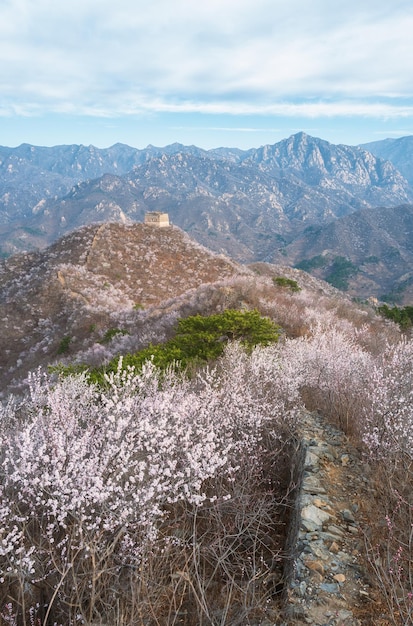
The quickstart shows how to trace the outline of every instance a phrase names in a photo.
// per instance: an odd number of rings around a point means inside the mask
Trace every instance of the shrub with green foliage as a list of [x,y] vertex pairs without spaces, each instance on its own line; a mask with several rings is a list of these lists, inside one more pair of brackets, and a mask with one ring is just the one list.
[[115,357],[104,367],[97,368],[90,371],[90,379],[94,382],[102,383],[104,379],[104,374],[110,372],[117,372],[121,357],[123,368],[134,367],[138,372],[146,361],[152,360],[154,365],[163,370],[170,366],[183,369],[191,365],[196,365],[215,360],[222,355],[227,341],[238,340],[248,351],[257,345],[265,346],[277,341],[279,336],[280,328],[268,318],[262,317],[257,310],[243,311],[229,309],[222,313],[208,316],[197,315],[182,319],[178,322],[177,331],[174,337],[165,343],[150,346],[136,353]]
[[276,285],[284,288],[288,288],[291,292],[297,292],[301,291],[301,289],[298,284],[295,280],[284,277],[275,277],[274,276],[273,281]]
[[62,338],[62,339],[57,350],[57,354],[61,355],[62,354],[66,354],[69,350],[70,344],[72,340],[71,336],[66,336]]
[[101,344],[109,343],[115,336],[120,335],[127,335],[131,334],[127,330],[118,328],[112,328],[107,330],[100,342]]
[[379,313],[388,319],[390,319],[400,325],[401,328],[410,328],[413,324],[413,306],[406,306],[400,309],[398,306],[390,307],[386,304],[384,304],[377,308]]

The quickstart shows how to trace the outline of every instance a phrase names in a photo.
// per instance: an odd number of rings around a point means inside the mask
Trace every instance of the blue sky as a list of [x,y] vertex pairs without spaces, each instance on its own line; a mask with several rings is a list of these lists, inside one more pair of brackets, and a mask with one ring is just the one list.
[[207,148],[226,146],[248,148],[276,142],[300,130],[335,143],[354,144],[413,134],[413,0],[202,0],[73,0],[61,3],[55,0],[0,0],[0,145],[16,146],[24,142],[40,145],[81,144],[107,147],[119,141],[141,149],[150,143],[161,147],[175,141]]

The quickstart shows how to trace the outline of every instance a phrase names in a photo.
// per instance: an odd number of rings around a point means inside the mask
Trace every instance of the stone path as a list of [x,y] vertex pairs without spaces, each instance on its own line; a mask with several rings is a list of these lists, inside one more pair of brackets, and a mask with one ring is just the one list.
[[363,506],[372,495],[358,451],[351,447],[344,433],[330,425],[317,414],[306,414],[303,418],[302,432],[303,436],[301,483],[296,506],[294,537],[290,538],[292,549],[292,563],[286,591],[286,602],[287,606],[284,626],[310,624],[322,626],[363,626],[389,623],[378,619],[379,607],[370,586],[366,567],[363,561]]

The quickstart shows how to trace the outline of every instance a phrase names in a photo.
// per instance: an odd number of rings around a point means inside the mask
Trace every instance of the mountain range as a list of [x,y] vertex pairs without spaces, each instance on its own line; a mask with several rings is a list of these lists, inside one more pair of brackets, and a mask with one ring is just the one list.
[[82,146],[35,147],[25,144],[16,148],[0,148],[0,252],[5,256],[18,252],[45,248],[62,236],[84,225],[114,222],[127,224],[142,222],[147,211],[167,211],[171,221],[212,251],[226,254],[242,264],[260,261],[301,266],[356,296],[394,297],[402,301],[411,299],[412,265],[411,227],[413,210],[412,137],[373,143],[358,147],[338,145],[301,133],[275,144],[245,151],[228,148],[209,150],[175,144],[162,148],[151,146],[141,151],[119,143],[106,149]]

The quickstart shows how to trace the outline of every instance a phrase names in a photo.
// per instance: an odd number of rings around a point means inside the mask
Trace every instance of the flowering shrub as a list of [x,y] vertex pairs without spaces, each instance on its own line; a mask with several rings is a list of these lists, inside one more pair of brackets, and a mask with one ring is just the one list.
[[[178,339],[188,351],[206,347],[206,359],[190,380],[171,370],[166,359],[162,376],[145,352],[135,370],[126,357],[117,357],[106,371],[104,386],[93,384],[85,373],[58,379],[37,372],[30,375],[29,395],[24,400],[12,399],[2,406],[0,420],[0,576],[2,580],[0,621],[18,626],[53,624],[168,624],[250,623],[269,618],[256,607],[266,607],[274,590],[264,581],[273,580],[274,560],[281,560],[286,497],[289,489],[289,442],[295,433],[302,405],[319,410],[357,438],[367,461],[373,465],[383,494],[373,515],[387,528],[386,542],[368,544],[368,554],[396,623],[399,616],[412,620],[412,590],[408,574],[413,564],[411,479],[412,471],[413,342],[393,331],[385,337],[378,332],[390,323],[320,295],[318,310],[313,295],[304,289],[294,294],[278,289],[268,277],[250,278],[224,281],[214,293],[209,286],[167,304],[159,317],[152,311],[124,313],[101,328],[126,328],[131,335],[116,333],[108,345],[95,344],[86,350],[89,364],[107,362],[116,354],[143,348],[156,336],[171,348],[175,326],[182,330]],[[216,316],[226,306],[250,306],[253,299],[263,313],[289,327],[280,341],[254,348],[256,327],[231,327],[232,322],[263,320],[258,313],[234,311]],[[277,339],[279,332],[269,319],[261,330]],[[208,303],[209,318],[193,315]],[[275,306],[271,298],[274,290],[283,291]],[[223,353],[214,366],[205,363]],[[235,339],[246,340],[247,350]]]
[[366,388],[367,400],[363,410],[364,441],[371,454],[378,458],[388,460],[402,459],[405,455],[413,462],[413,341],[404,339],[394,346],[388,346],[369,372],[369,383]]
[[[404,482],[402,477],[397,480],[393,474],[389,485],[387,472],[379,471],[380,480],[382,484],[380,500],[380,509],[383,516],[379,529],[375,529],[371,535],[366,541],[367,554],[370,566],[385,603],[393,624],[411,624],[413,619],[413,588],[411,574],[413,566],[412,517],[413,504],[411,496],[411,471],[406,478]],[[403,481],[408,489],[405,496],[398,492],[397,488],[403,486]]]
[[[266,445],[271,444],[271,459],[280,450],[294,423],[298,387],[294,379],[283,375],[282,357],[276,348],[257,349],[249,355],[236,343],[228,347],[221,363],[189,382],[168,370],[160,379],[158,370],[148,361],[138,373],[119,364],[118,370],[107,375],[107,387],[103,390],[89,384],[85,374],[67,377],[56,383],[39,371],[30,377],[30,393],[24,404],[4,406],[1,458],[0,562],[1,576],[7,593],[20,608],[32,601],[44,607],[39,619],[61,619],[90,623],[95,619],[116,619],[105,603],[104,590],[109,588],[119,603],[124,596],[125,575],[149,566],[156,554],[162,555],[185,546],[184,537],[175,531],[177,510],[195,510],[221,505],[233,495],[238,475],[255,483],[251,492],[255,498]],[[16,623],[30,623],[23,607]]]
[[347,431],[358,432],[360,427],[359,412],[365,401],[365,383],[368,378],[372,361],[371,355],[364,350],[346,333],[333,327],[329,329],[320,329],[313,327],[313,336],[295,339],[287,343],[286,350],[288,351],[290,366],[301,379],[303,399],[310,410],[318,410]]

